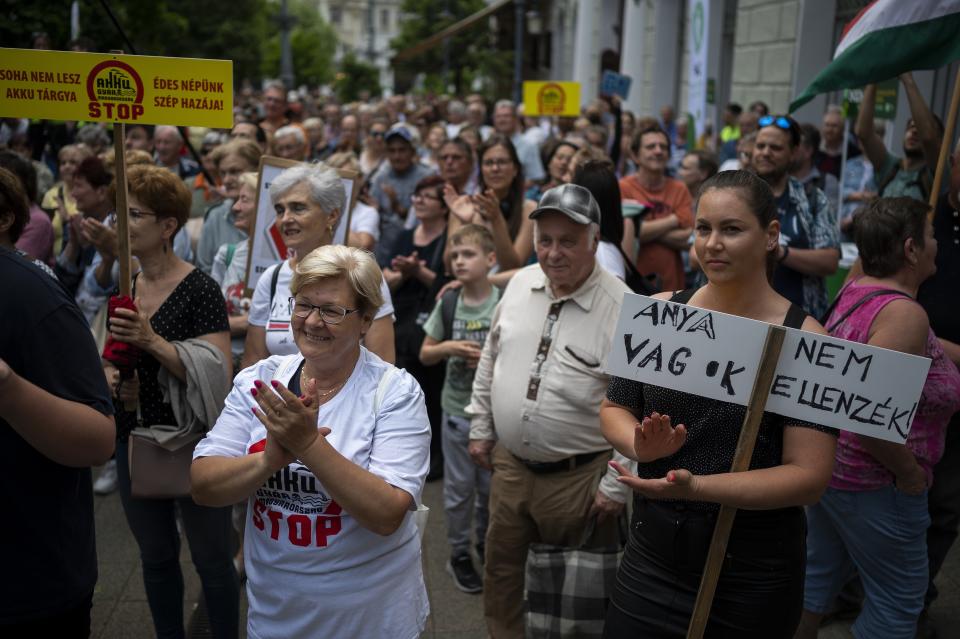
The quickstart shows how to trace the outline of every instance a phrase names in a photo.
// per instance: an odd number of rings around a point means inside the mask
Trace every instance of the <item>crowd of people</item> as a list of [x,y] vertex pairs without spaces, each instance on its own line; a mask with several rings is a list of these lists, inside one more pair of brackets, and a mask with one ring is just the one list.
[[[726,105],[720,135],[693,136],[668,105],[654,118],[631,113],[613,96],[592,101],[577,118],[533,118],[507,99],[397,96],[347,105],[272,83],[236,95],[233,129],[193,131],[167,126],[127,125],[125,143],[133,294],[127,303],[112,301],[120,288],[111,130],[103,125],[5,119],[0,124],[0,319],[0,416],[4,460],[15,476],[34,478],[2,491],[21,527],[2,536],[20,583],[4,590],[0,627],[8,637],[48,629],[58,636],[87,636],[96,572],[90,467],[106,463],[92,487],[101,496],[117,489],[143,565],[143,578],[157,637],[184,636],[181,530],[200,578],[214,636],[238,636],[240,579],[247,579],[249,636],[419,636],[429,611],[414,515],[426,481],[442,480],[451,580],[462,592],[479,593],[491,637],[523,637],[525,558],[533,542],[572,547],[617,545],[620,519],[632,512],[625,550],[607,610],[605,637],[677,637],[685,634],[720,504],[739,508],[707,630],[707,636],[813,637],[824,616],[853,605],[856,637],[911,637],[936,594],[933,582],[960,525],[960,430],[960,327],[948,301],[960,269],[960,147],[954,150],[949,186],[932,215],[926,203],[944,131],[907,73],[901,79],[912,113],[900,153],[885,148],[869,86],[850,136],[834,106],[817,126],[772,113],[764,103]],[[633,291],[709,309],[928,357],[933,364],[905,447],[767,413],[749,472],[729,473],[745,408],[612,376],[603,371],[625,293]],[[258,167],[264,154],[296,161],[268,186],[274,226],[289,253],[247,289],[250,239],[257,215]],[[146,496],[134,461],[144,439],[159,446],[191,440],[190,492]],[[835,297],[826,284],[839,270],[841,241],[855,242],[861,259]],[[354,204],[343,195],[342,170],[356,176]],[[332,239],[345,224],[346,246]]]

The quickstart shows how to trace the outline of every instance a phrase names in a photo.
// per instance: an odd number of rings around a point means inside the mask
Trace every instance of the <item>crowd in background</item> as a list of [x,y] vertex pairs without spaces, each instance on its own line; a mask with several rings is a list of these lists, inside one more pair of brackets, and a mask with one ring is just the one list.
[[[780,231],[768,253],[772,289],[814,319],[826,318],[837,289],[827,284],[840,270],[842,242],[854,242],[857,214],[866,210],[890,231],[867,246],[874,252],[908,234],[922,250],[925,234],[888,221],[897,215],[877,206],[878,198],[928,199],[943,132],[909,74],[900,77],[913,113],[900,150],[884,147],[882,124],[873,118],[874,88],[868,87],[851,135],[845,135],[842,110],[828,106],[820,123],[798,123],[788,115],[772,114],[764,103],[726,105],[720,134],[694,135],[692,123],[665,105],[657,116],[628,112],[615,96],[592,100],[577,118],[526,116],[521,105],[480,96],[395,96],[347,104],[268,82],[260,92],[246,87],[236,97],[232,130],[193,130],[135,124],[126,126],[125,163],[146,182],[131,187],[130,217],[148,215],[152,178],[135,167],[160,166],[182,183],[190,197],[189,217],[150,238],[139,232],[131,240],[144,277],[163,260],[211,276],[215,288],[198,281],[190,293],[203,305],[209,297],[222,298],[227,322],[212,319],[187,337],[217,334],[216,347],[229,351],[233,374],[285,348],[272,333],[275,291],[286,301],[295,264],[277,266],[273,281],[263,277],[252,298],[246,291],[247,240],[256,219],[257,171],[264,154],[353,172],[359,197],[348,216],[347,244],[374,254],[385,283],[384,302],[364,338],[367,349],[412,374],[423,391],[432,434],[428,481],[446,477],[445,506],[452,519],[450,571],[458,587],[470,593],[495,583],[502,599],[516,584],[515,575],[478,572],[470,555],[501,567],[516,559],[501,548],[484,548],[488,494],[505,511],[488,474],[475,474],[469,456],[489,469],[491,449],[474,449],[470,418],[484,413],[483,398],[460,369],[476,369],[488,395],[496,362],[480,359],[487,330],[539,304],[514,294],[499,305],[501,290],[515,277],[538,286],[529,266],[541,260],[546,222],[534,222],[551,190],[573,183],[589,192],[599,211],[576,209],[597,230],[596,263],[628,289],[644,293],[697,288],[709,279],[694,247],[700,228],[696,208],[701,186],[722,171],[748,170],[768,186]],[[5,119],[0,124],[0,165],[18,178],[29,201],[29,217],[17,228],[16,249],[60,280],[103,347],[108,299],[118,286],[112,132],[105,124]],[[914,508],[908,532],[917,552],[903,577],[863,559],[872,551],[855,542],[869,534],[841,527],[829,504],[822,505],[810,533],[819,535],[812,561],[855,565],[864,581],[866,628],[911,625],[937,594],[931,582],[955,536],[960,509],[956,492],[959,467],[954,397],[938,405],[937,422],[914,460],[892,462],[885,452],[849,443],[847,465],[830,484],[841,493],[867,489],[843,474],[873,455],[874,486],[911,475],[910,493],[929,491],[928,508]],[[920,304],[890,330],[915,330],[920,345],[915,351],[951,363],[960,361],[960,325],[950,307],[960,256],[956,223],[960,174],[955,160],[948,193],[941,197],[927,242],[935,246],[920,277],[909,261],[885,265],[872,254],[861,271],[881,289],[888,278],[917,284]],[[274,202],[279,233],[300,258],[327,242],[322,229],[285,223],[295,204],[284,194]],[[236,584],[209,567],[207,600],[229,618]],[[481,311],[447,331],[442,300],[457,289]],[[495,635],[511,636],[515,601],[486,604]],[[822,569],[816,599],[809,595],[804,604],[811,616],[829,612],[835,590]],[[594,480],[585,505],[614,514],[627,497],[612,484],[591,503]],[[94,483],[99,495],[116,489],[118,464],[112,460]],[[150,287],[137,297],[157,311],[166,297]],[[127,516],[145,534],[150,513]],[[869,343],[874,334],[866,330],[840,336]],[[471,542],[470,501],[476,499],[476,538]],[[526,468],[539,474],[551,459],[532,459]],[[543,321],[538,315],[525,339],[535,339]],[[591,457],[589,472],[598,476],[606,469]],[[578,409],[596,419],[600,395],[593,406]],[[593,451],[565,450],[575,460]],[[574,369],[585,362],[573,346]],[[544,302],[545,316],[562,313]],[[296,179],[319,189],[306,173]],[[198,515],[189,526],[204,526]]]

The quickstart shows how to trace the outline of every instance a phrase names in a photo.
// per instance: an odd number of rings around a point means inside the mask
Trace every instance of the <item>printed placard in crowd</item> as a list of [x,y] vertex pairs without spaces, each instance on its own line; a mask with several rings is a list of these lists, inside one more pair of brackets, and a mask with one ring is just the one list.
[[0,114],[4,117],[25,117],[37,119],[69,120],[231,128],[233,123],[233,61],[18,49],[0,49]]
[[539,81],[524,81],[523,86],[523,94],[524,114],[528,116],[576,116],[580,114],[581,102],[580,94],[581,88],[579,82]]
[[628,99],[632,80],[630,76],[617,73],[609,70],[605,70],[602,75],[600,94],[609,96],[616,95],[620,97],[624,100]]
[[[250,244],[248,254],[246,281],[247,295],[251,296],[260,276],[267,268],[288,257],[287,247],[283,241],[281,231],[277,225],[277,216],[270,199],[269,191],[270,185],[283,170],[306,163],[270,156],[262,156],[259,171],[256,217],[249,240]],[[359,175],[353,171],[338,169],[348,205],[335,232],[333,244],[346,244],[350,221],[358,190],[356,186]]]
[[[781,415],[899,443],[906,442],[930,364],[930,359],[794,329],[787,329],[765,410]],[[747,405],[759,365],[768,324],[758,321],[633,294],[626,294],[607,364],[607,373],[718,400]]]

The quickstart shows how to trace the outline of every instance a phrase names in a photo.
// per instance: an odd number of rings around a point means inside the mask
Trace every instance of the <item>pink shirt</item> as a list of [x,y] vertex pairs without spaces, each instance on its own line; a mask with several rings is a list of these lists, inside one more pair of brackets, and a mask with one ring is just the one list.
[[30,217],[15,245],[19,249],[49,265],[53,265],[53,258],[52,251],[54,239],[54,233],[50,217],[35,204],[31,202],[30,211]]
[[[928,484],[932,482],[932,470],[943,454],[946,428],[953,413],[960,409],[960,372],[946,356],[934,333],[930,329],[927,340],[926,355],[932,359],[914,420],[906,444],[927,473]],[[864,491],[877,489],[892,484],[895,476],[863,448],[858,435],[841,430],[838,440],[835,464],[830,484],[832,488],[850,491]],[[835,337],[867,344],[870,328],[877,314],[889,303],[904,297],[894,294],[883,294],[866,301],[838,326],[829,331]],[[828,327],[864,295],[883,287],[859,285],[852,281],[841,292],[842,297],[826,323]],[[890,371],[890,375],[897,375],[896,371]]]

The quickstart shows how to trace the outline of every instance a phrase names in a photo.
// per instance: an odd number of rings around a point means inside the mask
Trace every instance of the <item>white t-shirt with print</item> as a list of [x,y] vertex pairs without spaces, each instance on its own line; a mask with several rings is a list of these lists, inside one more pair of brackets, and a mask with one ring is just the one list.
[[[293,338],[291,323],[292,310],[289,299],[291,297],[290,284],[293,273],[288,260],[279,265],[280,270],[271,306],[270,287],[274,267],[269,267],[260,277],[255,288],[248,318],[248,324],[265,328],[266,348],[271,355],[291,355],[299,352]],[[394,314],[394,310],[388,286],[383,280],[381,286],[384,303],[374,316],[374,320]]]
[[[249,606],[248,636],[252,638],[295,637],[390,637],[415,639],[422,631],[430,608],[423,579],[420,543],[412,509],[396,532],[386,538],[365,528],[339,506],[308,468],[296,461],[271,476],[249,499],[244,544]],[[430,427],[422,391],[412,375],[397,368],[388,382],[376,415],[374,405],[380,378],[391,366],[361,346],[360,358],[343,389],[319,409],[318,424],[332,429],[327,439],[342,456],[412,496],[418,506],[429,464]],[[273,356],[239,372],[217,423],[195,449],[194,458],[210,456],[237,457],[263,450],[267,430],[251,412],[255,404],[250,391],[255,380],[277,380],[288,386],[303,360],[301,355]]]

